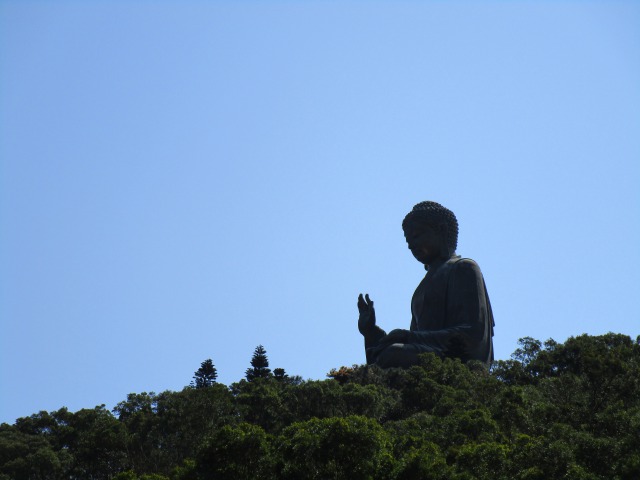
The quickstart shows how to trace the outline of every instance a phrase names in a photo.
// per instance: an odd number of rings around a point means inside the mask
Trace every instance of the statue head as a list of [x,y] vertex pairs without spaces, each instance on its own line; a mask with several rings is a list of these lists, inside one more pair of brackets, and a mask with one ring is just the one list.
[[428,265],[439,258],[448,259],[454,254],[457,246],[458,230],[458,223],[454,213],[436,202],[426,201],[416,204],[403,220],[402,226],[408,246],[415,258],[422,263]]

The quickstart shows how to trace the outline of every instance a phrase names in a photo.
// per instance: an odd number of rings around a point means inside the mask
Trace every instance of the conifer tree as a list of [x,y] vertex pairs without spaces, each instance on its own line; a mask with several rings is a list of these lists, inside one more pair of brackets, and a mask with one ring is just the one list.
[[266,351],[262,345],[258,345],[255,350],[251,362],[252,368],[246,369],[246,377],[248,381],[252,381],[257,378],[267,378],[271,376],[271,370],[267,367],[269,367],[269,362],[266,353]]
[[288,379],[289,377],[286,373],[285,369],[281,368],[275,368],[273,372],[274,376],[275,379],[281,381]]
[[214,365],[211,359],[207,359],[201,363],[200,367],[194,374],[194,380],[191,382],[191,386],[197,388],[205,388],[210,386],[216,382],[217,376],[217,370]]

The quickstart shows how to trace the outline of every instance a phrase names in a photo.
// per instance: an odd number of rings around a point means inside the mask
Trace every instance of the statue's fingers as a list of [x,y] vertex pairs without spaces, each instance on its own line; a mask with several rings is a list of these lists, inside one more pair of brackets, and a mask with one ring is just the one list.
[[374,304],[373,300],[370,299],[367,293],[366,298],[366,299],[370,308],[373,309]]

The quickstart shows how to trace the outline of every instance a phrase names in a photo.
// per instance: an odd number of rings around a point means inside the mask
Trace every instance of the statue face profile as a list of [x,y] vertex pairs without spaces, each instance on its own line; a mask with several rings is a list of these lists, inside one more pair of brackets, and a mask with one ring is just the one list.
[[458,230],[457,220],[452,212],[436,202],[426,201],[414,206],[411,212],[409,212],[403,221],[402,226],[409,248],[416,259],[427,267],[439,259],[449,260],[455,253],[457,244]]
[[409,222],[404,229],[404,234],[409,248],[414,257],[420,262],[424,264],[432,263],[436,259],[441,256],[441,247],[442,243],[441,234],[437,227],[421,222]]

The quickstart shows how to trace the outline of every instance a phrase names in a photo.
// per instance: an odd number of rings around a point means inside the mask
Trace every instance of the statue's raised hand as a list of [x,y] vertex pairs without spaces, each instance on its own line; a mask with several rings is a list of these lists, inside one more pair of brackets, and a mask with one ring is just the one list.
[[362,335],[366,335],[371,332],[376,325],[376,320],[375,316],[374,303],[367,294],[363,297],[361,293],[358,298],[357,306],[359,311],[358,328]]

